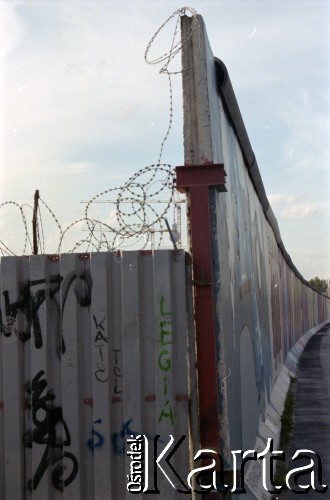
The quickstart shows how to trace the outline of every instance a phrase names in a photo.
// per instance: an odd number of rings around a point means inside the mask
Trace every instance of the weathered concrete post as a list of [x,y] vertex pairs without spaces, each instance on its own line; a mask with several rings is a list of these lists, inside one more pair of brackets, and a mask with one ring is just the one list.
[[[183,16],[181,25],[183,45],[182,58],[183,82],[184,133],[184,154],[185,166],[177,168],[177,188],[181,191],[186,191],[188,202],[189,240],[193,261],[193,282],[194,286],[198,384],[199,384],[199,408],[201,440],[201,446],[220,452],[221,421],[219,415],[219,380],[221,380],[221,362],[219,367],[216,343],[215,317],[213,290],[211,235],[209,197],[216,191],[225,191],[225,170],[213,135],[219,132],[220,122],[218,105],[210,101],[213,95],[216,84],[214,58],[208,43],[202,18],[198,15],[198,28],[192,29],[192,18]],[[225,418],[226,412],[223,410],[221,418]],[[213,91],[209,91],[210,86],[214,87]]]

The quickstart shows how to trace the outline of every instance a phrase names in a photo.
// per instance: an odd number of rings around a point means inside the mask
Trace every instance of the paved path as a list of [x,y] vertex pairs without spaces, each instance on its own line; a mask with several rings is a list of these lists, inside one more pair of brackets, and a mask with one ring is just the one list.
[[[291,459],[295,451],[303,448],[312,450],[320,455],[322,463],[322,483],[328,485],[328,490],[322,494],[311,491],[302,497],[290,491],[284,491],[277,497],[281,500],[298,498],[317,498],[321,500],[330,499],[330,323],[324,327],[310,339],[300,359],[297,374],[297,381],[292,385],[295,399],[294,418],[294,429],[292,438],[286,451],[286,458]],[[299,462],[289,462],[290,470],[299,466]],[[309,478],[309,474],[305,474],[300,480],[302,484]],[[306,460],[300,466],[309,464]]]

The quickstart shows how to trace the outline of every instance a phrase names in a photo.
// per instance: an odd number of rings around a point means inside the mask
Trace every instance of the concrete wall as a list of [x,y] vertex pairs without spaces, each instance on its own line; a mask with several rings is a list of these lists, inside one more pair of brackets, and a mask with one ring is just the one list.
[[[268,202],[256,160],[252,150],[226,68],[221,61],[215,59],[209,45],[203,20],[198,15],[199,29],[193,29],[193,35],[184,47],[182,59],[184,69],[183,78],[185,158],[185,166],[223,164],[226,174],[226,192],[219,192],[214,188],[209,188],[209,208],[211,227],[213,300],[214,304],[214,336],[217,365],[218,406],[220,429],[220,449],[230,467],[230,450],[255,448],[260,425],[268,426],[269,437],[277,438],[279,434],[279,409],[274,420],[267,414],[273,390],[288,352],[303,334],[330,317],[329,300],[310,288],[294,266],[284,247],[275,217]],[[189,39],[191,18],[182,18],[183,37]],[[201,392],[208,387],[200,387]],[[194,261],[194,247],[192,253]]]
[[214,194],[211,206],[214,228],[213,246],[215,307],[217,311],[217,328],[219,356],[224,356],[224,374],[232,373],[226,381],[225,389],[226,411],[228,416],[229,434],[227,445],[231,449],[250,449],[254,447],[260,416],[269,402],[273,384],[290,349],[305,332],[325,320],[326,300],[303,283],[286,262],[278,245],[272,228],[264,213],[261,203],[248,172],[233,129],[228,122],[221,100],[219,100],[222,145],[224,153],[223,161],[227,174],[227,194]]
[[[192,306],[190,290],[190,265],[183,251],[131,252],[119,254],[102,253],[92,254],[67,254],[59,256],[5,257],[1,259],[0,416],[0,500],[39,499],[116,499],[132,498],[126,487],[129,464],[125,444],[129,435],[146,434],[150,439],[159,433],[164,444],[170,434],[188,436],[173,460],[179,472],[183,468],[185,478],[189,469],[189,407],[194,409],[196,384],[194,378],[194,340],[187,334],[192,332]],[[175,491],[162,477],[159,481],[160,498],[174,498]]]

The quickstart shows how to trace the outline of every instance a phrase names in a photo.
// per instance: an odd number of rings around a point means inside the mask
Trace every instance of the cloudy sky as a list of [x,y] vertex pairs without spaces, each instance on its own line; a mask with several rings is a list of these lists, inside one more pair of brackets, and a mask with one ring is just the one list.
[[[11,200],[23,205],[29,227],[32,214],[33,196],[36,188],[64,227],[85,215],[82,200],[89,200],[99,193],[121,185],[138,170],[157,162],[161,143],[168,127],[169,105],[168,80],[158,69],[145,63],[144,54],[148,41],[163,22],[182,4],[176,0],[84,0],[32,0],[14,1],[0,0],[0,129],[0,204]],[[330,278],[329,76],[329,2],[322,0],[200,0],[189,4],[204,18],[213,52],[226,64],[259,166],[267,194],[278,221],[284,243],[293,261],[307,280],[318,274],[321,278]],[[164,149],[162,162],[175,166],[183,164],[182,128],[181,75],[173,76],[174,94],[174,118],[172,128]],[[25,233],[18,209],[8,203],[0,211],[0,239],[20,255],[24,245]],[[44,227],[47,252],[56,252],[58,240],[55,223],[45,215]],[[109,222],[113,217],[113,206],[100,204],[96,216]],[[169,48],[172,26],[154,49],[156,55]],[[78,225],[75,240],[82,239],[82,227]],[[107,194],[107,198],[114,198],[115,191]]]

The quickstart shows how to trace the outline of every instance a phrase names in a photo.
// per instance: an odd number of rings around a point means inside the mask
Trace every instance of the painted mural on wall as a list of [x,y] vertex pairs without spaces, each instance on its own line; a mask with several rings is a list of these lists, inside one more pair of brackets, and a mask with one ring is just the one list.
[[[247,168],[242,149],[221,98],[218,95],[219,116],[221,133],[217,149],[223,156],[216,161],[223,162],[227,174],[226,183],[227,193],[213,193],[211,205],[213,228],[213,242],[214,272],[216,284],[216,308],[220,312],[218,318],[218,336],[226,369],[232,371],[226,385],[226,396],[228,411],[229,433],[227,440],[232,449],[254,447],[260,417],[264,419],[264,411],[270,400],[271,390],[288,352],[304,333],[329,318],[329,300],[309,288],[286,262],[271,225],[268,220]],[[243,395],[249,392],[249,401]]]

